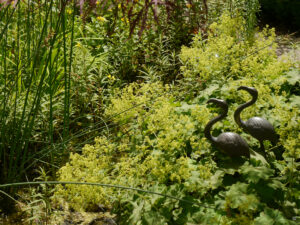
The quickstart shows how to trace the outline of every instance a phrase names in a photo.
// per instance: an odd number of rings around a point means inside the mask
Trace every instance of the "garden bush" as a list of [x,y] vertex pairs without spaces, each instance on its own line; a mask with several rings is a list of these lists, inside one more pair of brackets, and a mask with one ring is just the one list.
[[279,76],[285,69],[286,71],[290,64],[278,61],[275,52],[269,50],[276,48],[275,35],[275,30],[266,28],[262,32],[258,32],[254,40],[246,38],[243,26],[245,22],[240,16],[233,18],[227,13],[220,18],[219,23],[215,22],[210,27],[207,39],[203,40],[201,35],[196,35],[191,47],[183,47],[180,57],[183,63],[182,70],[185,77],[198,78],[210,83],[212,79],[225,81],[229,79],[239,79],[248,76],[256,77],[256,79],[272,79]]
[[[297,90],[297,69],[286,59],[279,61],[275,53],[276,46],[273,42],[275,31],[267,29],[257,35],[249,42],[239,36],[244,22],[241,17],[233,18],[225,14],[218,23],[210,25],[210,32],[207,40],[201,40],[200,35],[196,36],[191,48],[184,47],[181,56],[184,64],[182,68],[184,76],[192,81],[203,80],[201,89],[196,85],[196,95],[186,95],[186,87],[179,88],[157,82],[153,83],[133,83],[122,89],[116,89],[110,99],[110,104],[105,110],[105,114],[116,126],[108,133],[95,139],[95,144],[85,146],[80,153],[71,154],[70,161],[58,171],[59,181],[97,182],[135,187],[178,197],[186,201],[170,199],[166,197],[132,192],[125,190],[98,187],[67,185],[58,187],[53,199],[56,204],[68,203],[70,207],[78,211],[92,211],[101,203],[113,214],[117,214],[119,224],[289,224],[295,224],[299,217],[299,163],[300,153],[296,143],[299,138],[299,94]],[[228,117],[214,126],[214,135],[227,131],[237,132],[245,138],[253,151],[250,160],[242,158],[231,159],[210,144],[204,136],[203,131],[206,124],[213,116],[214,108],[208,107],[205,102],[212,97],[225,99],[230,105]],[[259,147],[257,141],[247,134],[243,133],[234,123],[233,112],[238,105],[250,99],[249,94],[236,91],[240,85],[253,86],[259,91],[258,102],[244,111],[241,118],[249,118],[255,116],[262,116],[271,122],[280,136],[280,142],[274,146],[265,141],[267,159],[257,153]]]

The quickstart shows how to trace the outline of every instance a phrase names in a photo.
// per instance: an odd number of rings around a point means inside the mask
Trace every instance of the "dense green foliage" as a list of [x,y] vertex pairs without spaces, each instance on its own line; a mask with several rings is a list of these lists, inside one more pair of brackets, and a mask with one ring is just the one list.
[[[243,37],[243,20],[240,16],[232,18],[224,13],[220,21],[211,25],[207,41],[202,39],[200,34],[195,36],[192,47],[183,47],[181,54],[183,74],[186,80],[182,84],[181,88],[164,85],[159,82],[139,84],[133,83],[122,89],[115,89],[110,98],[110,103],[105,110],[106,117],[111,118],[114,128],[95,139],[95,144],[85,146],[80,153],[71,154],[70,161],[58,171],[59,180],[64,181],[97,182],[137,187],[179,197],[189,201],[198,202],[200,206],[159,196],[155,196],[99,187],[66,185],[58,187],[53,200],[58,203],[66,202],[75,210],[93,211],[97,204],[102,204],[112,212],[118,214],[119,224],[289,224],[297,224],[293,222],[299,214],[299,161],[300,153],[297,147],[299,136],[299,91],[297,87],[297,68],[290,71],[291,63],[286,59],[278,60],[275,52],[274,31],[266,29],[248,41]],[[234,131],[245,137],[252,150],[251,159],[231,159],[215,148],[204,138],[203,130],[205,125],[213,116],[213,109],[207,107],[205,103],[211,97],[226,99],[230,104],[230,110],[227,119],[214,126],[214,134],[226,131]],[[233,111],[240,104],[249,100],[250,96],[246,93],[236,91],[240,85],[254,86],[259,91],[259,98],[256,104],[243,112],[242,118],[261,116],[271,121],[280,137],[280,141],[275,147],[266,142],[267,159],[255,152],[259,149],[257,141],[240,130],[233,121]],[[189,89],[194,83],[194,90]]]

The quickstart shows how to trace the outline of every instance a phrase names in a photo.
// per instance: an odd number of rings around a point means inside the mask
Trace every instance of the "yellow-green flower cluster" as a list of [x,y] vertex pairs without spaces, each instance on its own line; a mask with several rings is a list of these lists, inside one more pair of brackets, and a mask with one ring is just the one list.
[[275,50],[276,46],[275,39],[275,33],[274,29],[265,29],[254,37],[252,41],[244,40],[243,35],[245,33],[244,26],[245,21],[239,16],[233,18],[228,14],[223,14],[219,23],[213,23],[209,28],[209,32],[207,40],[202,40],[201,34],[196,35],[191,48],[186,47],[182,47],[182,51],[180,56],[183,62],[182,70],[185,77],[198,77],[203,80],[209,81],[214,80],[221,80],[225,81],[231,77],[235,79],[247,76],[251,77],[264,78],[268,77],[272,78],[276,77],[289,67],[289,63],[283,63],[284,60],[278,61]]
[[[88,145],[84,147],[81,154],[71,154],[70,162],[60,169],[59,178],[63,181],[70,180],[74,181],[95,182],[133,186],[169,182],[183,184],[187,191],[196,191],[202,184],[207,184],[202,191],[204,193],[211,188],[209,184],[214,169],[213,165],[199,163],[190,156],[190,151],[205,154],[207,150],[202,152],[203,148],[210,148],[203,136],[193,134],[198,128],[196,118],[180,113],[180,104],[176,103],[170,98],[171,94],[166,90],[170,89],[160,83],[142,84],[133,83],[124,89],[117,91],[115,96],[111,99],[111,105],[106,109],[105,113],[108,117],[114,114],[122,113],[114,118],[115,123],[123,124],[125,120],[130,123],[119,127],[119,134],[123,136],[119,141],[110,140],[104,137],[97,138],[94,145]],[[69,186],[59,188],[55,195],[67,200],[72,207],[79,210],[91,208],[96,202],[109,206],[113,196],[118,196],[115,190],[91,187]],[[205,107],[198,111],[206,112],[206,122],[209,114]]]

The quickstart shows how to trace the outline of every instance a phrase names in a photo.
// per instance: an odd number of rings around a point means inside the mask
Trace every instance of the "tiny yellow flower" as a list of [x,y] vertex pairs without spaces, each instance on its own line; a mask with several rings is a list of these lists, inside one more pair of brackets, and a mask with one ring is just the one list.
[[125,22],[128,23],[129,23],[129,19],[127,18],[122,17],[121,20],[123,22],[127,21]]
[[78,47],[81,47],[81,44],[79,42],[74,46]]
[[97,1],[96,4],[99,5],[100,3],[100,1]]
[[103,22],[107,21],[104,17],[100,16],[98,16],[97,19],[98,20],[101,22]]
[[118,4],[118,8],[120,9],[121,8],[121,4]]
[[109,77],[107,78],[113,81],[117,79],[116,78],[110,74],[106,77]]
[[71,15],[73,11],[70,9],[68,9],[66,10],[67,14]]
[[11,1],[11,5],[14,5],[15,1]]
[[192,6],[192,5],[188,3],[186,4],[187,8],[191,8]]

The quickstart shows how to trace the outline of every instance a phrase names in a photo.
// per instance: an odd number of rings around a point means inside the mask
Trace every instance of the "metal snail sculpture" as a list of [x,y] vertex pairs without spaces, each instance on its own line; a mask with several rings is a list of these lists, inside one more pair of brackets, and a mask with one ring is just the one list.
[[278,137],[279,137],[276,133],[273,126],[265,119],[260,117],[253,117],[249,119],[246,121],[241,120],[240,113],[246,108],[254,104],[256,101],[258,97],[258,93],[256,89],[252,87],[243,86],[239,86],[238,90],[244,90],[248,92],[252,97],[252,100],[243,104],[238,107],[234,113],[234,119],[236,123],[252,136],[257,139],[260,143],[260,147],[262,152],[265,154],[265,152],[263,142],[265,140],[269,140],[274,144],[278,141]]
[[207,103],[214,103],[221,107],[224,110],[221,114],[209,121],[204,130],[205,137],[214,144],[221,150],[225,153],[231,157],[235,157],[244,156],[250,158],[250,156],[249,147],[247,143],[242,137],[235,133],[230,132],[226,132],[221,134],[217,137],[212,136],[210,132],[213,125],[227,116],[228,108],[228,104],[223,100],[212,98],[213,99],[209,99]]

